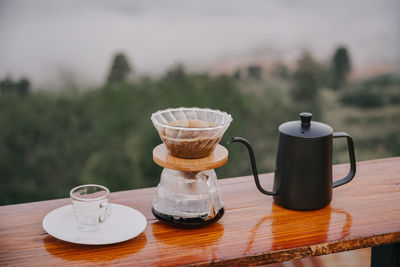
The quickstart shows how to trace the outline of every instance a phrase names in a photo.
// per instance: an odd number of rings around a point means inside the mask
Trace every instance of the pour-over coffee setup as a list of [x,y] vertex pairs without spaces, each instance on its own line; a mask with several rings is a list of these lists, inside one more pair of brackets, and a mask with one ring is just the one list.
[[224,209],[220,191],[216,182],[217,178],[215,169],[225,164],[228,159],[228,152],[226,148],[218,144],[232,120],[231,116],[225,112],[217,110],[194,108],[178,108],[159,111],[153,114],[151,119],[163,142],[153,150],[153,159],[156,164],[163,167],[156,195],[152,205],[152,213],[161,221],[176,226],[189,228],[205,226],[216,221],[224,215]]
[[[159,220],[175,226],[192,227],[203,226],[216,221],[223,215],[224,211],[214,169],[226,163],[228,156],[228,151],[218,143],[232,120],[229,114],[216,110],[193,108],[179,108],[159,111],[151,116],[152,121],[164,143],[156,147],[153,151],[153,159],[157,165],[164,167],[157,190],[157,194],[152,206],[152,212]],[[300,120],[283,123],[279,128],[279,140],[273,191],[264,190],[260,183],[253,149],[251,143],[242,137],[233,137],[228,144],[238,142],[242,143],[247,147],[256,185],[260,192],[273,196],[276,204],[287,209],[300,210],[316,210],[326,206],[332,201],[332,189],[350,182],[355,175],[356,167],[353,140],[347,133],[333,131],[331,127],[323,123],[312,121],[312,113],[302,112],[300,116]],[[332,180],[332,142],[334,138],[347,138],[350,163],[350,170],[347,176],[334,182]]]

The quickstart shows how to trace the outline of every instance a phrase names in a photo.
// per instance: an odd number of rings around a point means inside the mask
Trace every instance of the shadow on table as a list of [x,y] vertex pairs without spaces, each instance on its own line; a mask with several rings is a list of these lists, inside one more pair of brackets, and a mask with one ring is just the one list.
[[51,236],[46,236],[43,240],[44,247],[48,253],[66,261],[79,261],[95,263],[108,262],[126,257],[137,253],[144,248],[147,242],[147,236],[143,233],[133,239],[120,243],[109,245],[83,245],[70,243],[59,240]]

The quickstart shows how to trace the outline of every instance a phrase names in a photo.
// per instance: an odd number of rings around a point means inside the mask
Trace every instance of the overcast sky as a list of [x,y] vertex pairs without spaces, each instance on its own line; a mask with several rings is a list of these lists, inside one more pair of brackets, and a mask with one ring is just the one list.
[[118,51],[125,52],[137,71],[142,74],[158,74],[178,62],[194,67],[213,67],[229,62],[239,62],[245,58],[260,57],[292,61],[305,49],[310,49],[319,60],[328,59],[337,45],[346,45],[350,50],[356,71],[361,71],[376,66],[400,69],[400,0],[350,0],[336,1],[312,0],[302,1],[292,0],[246,1],[224,0],[217,1],[211,0],[136,1],[132,0],[92,0],[0,0],[0,79],[7,74],[17,78],[24,75],[32,79],[36,86],[57,80],[60,75],[67,73],[77,76],[88,83],[101,83],[109,69],[112,54]]

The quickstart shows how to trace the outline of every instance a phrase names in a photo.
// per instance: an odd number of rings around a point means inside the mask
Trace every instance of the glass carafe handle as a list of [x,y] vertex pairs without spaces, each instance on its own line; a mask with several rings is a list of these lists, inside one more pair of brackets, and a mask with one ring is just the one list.
[[200,175],[202,180],[204,181],[208,189],[209,198],[210,202],[210,208],[209,213],[207,218],[204,219],[208,220],[213,219],[215,216],[214,204],[214,200],[211,192],[211,188],[209,182],[209,176],[204,174],[205,173],[201,173]]

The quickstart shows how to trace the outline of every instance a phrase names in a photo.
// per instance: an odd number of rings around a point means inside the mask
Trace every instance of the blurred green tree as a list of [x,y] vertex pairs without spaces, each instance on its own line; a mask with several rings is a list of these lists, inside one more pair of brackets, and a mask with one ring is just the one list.
[[262,69],[261,67],[256,65],[251,65],[253,66],[249,66],[247,70],[248,74],[249,79],[250,78],[257,79],[261,79],[262,73]]
[[185,76],[185,69],[183,65],[181,64],[177,64],[166,72],[165,78],[168,80],[175,81],[180,81],[184,80]]
[[31,85],[30,81],[28,79],[24,78],[22,78],[16,85],[16,89],[18,93],[18,94],[23,95],[28,94],[26,93],[30,93],[29,92]]
[[320,68],[316,61],[315,62],[313,58],[310,53],[304,52],[301,56],[297,63],[297,67],[294,73],[293,81],[294,85],[291,91],[291,96],[294,102],[294,106],[298,107],[298,112],[304,111],[308,111],[313,113],[314,117],[317,118],[322,116],[322,110],[320,104],[319,97],[319,90],[321,86],[320,79]]
[[241,79],[241,71],[242,70],[239,69],[235,70],[235,71],[232,76],[234,79],[239,80]]
[[0,93],[4,94],[5,93],[9,93],[17,95],[25,95],[29,93],[31,85],[30,81],[26,78],[23,78],[18,81],[15,81],[9,77],[6,77],[6,78],[0,81]]
[[132,71],[132,69],[126,57],[123,53],[117,53],[114,57],[112,65],[109,74],[107,78],[107,83],[108,85],[117,84],[126,81],[126,80],[128,76]]
[[289,69],[285,64],[281,62],[278,62],[274,64],[271,72],[272,74],[279,77],[283,79],[287,79],[290,78],[291,74]]
[[338,48],[337,48],[332,59],[333,81],[332,87],[336,90],[340,89],[346,83],[347,77],[351,70],[351,65],[349,53],[346,47],[340,47]]
[[14,84],[11,78],[9,77],[7,77],[0,81],[0,93],[4,94],[7,93],[11,93],[13,90]]
[[294,87],[292,90],[292,96],[295,100],[313,102],[318,96],[318,90],[320,86],[319,82],[318,73],[318,66],[312,57],[310,53],[304,52],[300,58],[297,63],[297,68],[294,74],[294,83],[295,81]]

